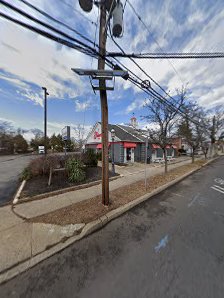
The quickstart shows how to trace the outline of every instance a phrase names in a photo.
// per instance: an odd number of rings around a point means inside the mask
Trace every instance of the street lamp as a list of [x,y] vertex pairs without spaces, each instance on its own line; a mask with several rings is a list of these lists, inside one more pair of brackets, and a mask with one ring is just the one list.
[[44,91],[44,153],[46,158],[47,150],[47,96],[50,94],[47,92],[47,88],[46,87],[42,87],[42,88]]
[[111,133],[112,143],[112,173],[115,174],[115,170],[114,157],[114,144],[115,134],[115,130],[113,129],[111,129]]
[[149,131],[148,129],[146,134],[145,149],[145,189],[147,192],[147,161],[148,149],[148,145],[149,141],[148,143],[149,139],[148,141],[150,134],[149,136]]

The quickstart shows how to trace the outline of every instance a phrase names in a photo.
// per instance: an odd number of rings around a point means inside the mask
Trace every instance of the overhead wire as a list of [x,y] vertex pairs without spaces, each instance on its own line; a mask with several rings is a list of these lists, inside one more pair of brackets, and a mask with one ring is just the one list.
[[[45,37],[60,43],[71,48],[73,48],[90,56],[96,58],[101,55],[95,49],[90,47],[89,45],[87,50],[85,47],[86,45],[78,40],[75,39],[76,41],[82,45],[82,46],[78,45],[74,45],[74,44],[57,36],[55,36],[47,32],[35,27],[21,21],[15,19],[3,13],[0,13],[0,17],[1,16],[21,26],[39,34]],[[142,88],[141,83],[144,81],[139,81],[130,77],[130,81],[142,90],[146,92],[147,93],[152,95],[158,99],[161,99],[161,94],[158,93],[153,90],[155,93],[152,92],[152,90],[147,90],[144,88]],[[109,67],[113,68],[115,67],[114,63],[109,60],[109,59],[105,57],[106,62]],[[49,28],[55,31],[56,30],[61,34],[57,29],[50,27],[52,26],[47,25],[47,28]],[[72,38],[66,34],[63,33],[62,35],[66,35],[66,37],[73,40],[74,42],[74,38]],[[0,2],[5,2],[1,0]],[[45,27],[45,24],[41,24],[44,25]],[[130,73],[134,74],[133,72]],[[169,104],[171,107],[170,103]]]
[[224,52],[211,52],[187,53],[142,53],[134,54],[136,53],[125,54],[121,52],[109,52],[111,53],[107,53],[107,57],[118,57],[125,58],[144,59],[165,59],[169,58],[174,59],[203,59],[220,58],[224,58]]
[[2,17],[14,23],[32,31],[45,37],[52,40],[69,47],[77,50],[92,57],[93,56],[97,55],[93,52],[89,50],[91,49],[88,50],[84,47],[80,46],[80,45],[69,42],[69,41],[62,38],[54,35],[48,32],[38,28],[26,23],[12,17],[4,13],[0,12],[0,17]]
[[[174,110],[177,111],[177,107],[171,102],[167,100],[167,98],[163,96],[154,89],[155,88],[149,87],[151,88],[147,89],[148,93],[154,98],[161,100],[174,111]],[[173,100],[175,102],[176,100],[168,93],[147,73],[146,72],[141,66],[140,67],[133,58],[129,58],[146,76],[165,92],[167,96]],[[111,29],[110,32],[111,38],[120,50],[124,53],[125,53],[123,49],[114,39],[111,33]],[[185,116],[187,116],[185,112],[179,108],[179,113]],[[198,125],[200,125],[200,124],[196,122],[197,121],[191,119],[190,121]],[[133,72],[129,70],[131,69],[125,68],[129,71],[133,74]],[[141,80],[143,81],[139,84],[141,85],[141,83],[144,83],[144,80]],[[140,88],[143,90],[145,90],[145,88]],[[124,68],[124,63],[123,66]],[[109,28],[110,30],[110,27]]]
[[[161,52],[163,52],[163,50],[160,45],[156,38],[154,37],[152,33],[148,27],[139,15],[136,10],[132,4],[129,0],[127,0],[127,1],[129,5],[132,9],[134,13],[142,24],[151,36],[159,48],[160,48]],[[182,83],[184,84],[184,83],[181,77],[177,71],[175,67],[171,62],[169,59],[167,59],[169,63],[173,69],[175,73],[179,78]]]
[[89,39],[89,38],[85,36],[81,33],[75,29],[61,21],[53,17],[41,9],[32,4],[25,0],[16,0],[22,2],[24,4],[34,10],[41,14],[52,21],[66,28],[75,33],[81,37],[85,40],[91,43],[93,42]]
[[97,23],[93,21],[87,17],[72,5],[63,0],[61,0],[59,1],[63,3],[67,6],[70,7],[73,11],[77,13],[87,20],[89,22],[96,26],[97,26]]
[[[142,80],[140,84],[140,89],[144,90],[146,92],[150,95],[155,99],[156,98],[163,101],[170,109],[177,111],[177,107],[171,102],[168,101],[167,98],[166,98],[159,93],[153,88],[151,87],[147,89],[141,87],[141,84],[145,82]],[[165,92],[167,96],[168,96],[175,102],[176,100],[167,93],[148,73],[146,73],[145,70],[140,66],[139,66],[133,58],[129,58],[144,74]],[[115,41],[112,35],[110,26],[109,25],[109,30],[111,38],[118,48],[125,54],[125,52],[121,46]],[[122,63],[122,67],[123,67],[131,73],[135,75],[137,77],[134,73],[123,64]],[[179,109],[179,113],[185,116],[187,116],[185,112],[184,111]],[[132,79],[131,79],[134,84],[136,85],[136,83],[139,85],[136,80]],[[195,122],[197,121],[192,120],[195,124],[200,124]]]
[[22,10],[17,7],[12,5],[8,3],[3,0],[0,0],[0,3],[6,7],[18,13],[24,17],[40,25],[45,27],[46,28],[67,38],[84,46],[88,48],[90,48],[90,47],[81,41],[73,37],[50,25],[36,18]]
[[[167,93],[151,76],[147,73],[146,72],[134,59],[130,57],[129,59],[144,73],[147,77],[159,87],[166,93]],[[121,46],[115,41],[112,35],[110,27],[109,28],[111,38],[118,48],[125,54],[125,52]],[[155,94],[155,93],[162,98],[163,98],[161,94],[158,93],[155,89],[151,87],[150,90],[154,96]],[[132,73],[133,75],[133,72]],[[165,101],[165,98],[164,99]]]

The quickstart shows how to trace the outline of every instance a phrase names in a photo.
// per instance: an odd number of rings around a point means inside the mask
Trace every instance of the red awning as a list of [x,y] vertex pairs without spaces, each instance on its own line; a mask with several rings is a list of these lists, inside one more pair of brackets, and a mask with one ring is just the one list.
[[136,143],[134,143],[124,142],[124,148],[136,148],[137,144],[136,146]]
[[156,144],[152,144],[153,149],[157,149],[161,147],[160,146]]
[[[102,149],[102,143],[99,143],[96,148],[98,149]],[[108,147],[110,147],[111,143],[108,143]]]

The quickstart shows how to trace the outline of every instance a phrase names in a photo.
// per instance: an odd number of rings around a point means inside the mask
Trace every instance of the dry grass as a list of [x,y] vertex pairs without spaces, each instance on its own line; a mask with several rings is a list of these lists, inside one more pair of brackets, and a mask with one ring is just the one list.
[[[110,205],[107,207],[103,206],[101,202],[101,195],[69,206],[38,217],[32,218],[31,221],[34,222],[50,223],[54,224],[63,225],[79,223],[87,223],[92,221],[107,213],[107,212],[117,208],[145,194],[145,184],[144,179],[133,184],[119,188],[115,190],[110,192]],[[193,164],[184,165],[170,171],[166,175],[164,174],[157,175],[148,179],[147,192],[148,193],[165,184],[195,169],[199,168],[206,162],[203,160],[197,161]]]

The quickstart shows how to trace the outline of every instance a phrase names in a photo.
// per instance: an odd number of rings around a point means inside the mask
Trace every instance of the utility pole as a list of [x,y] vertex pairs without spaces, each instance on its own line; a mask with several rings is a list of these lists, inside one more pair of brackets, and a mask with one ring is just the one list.
[[[88,75],[93,77],[91,78],[99,79],[99,87],[94,87],[92,86],[94,90],[100,90],[101,110],[101,117],[102,151],[102,204],[109,206],[109,169],[108,146],[108,115],[107,90],[114,90],[106,87],[106,80],[111,79],[116,76],[120,76],[127,80],[129,74],[121,69],[119,74],[115,71],[111,71],[105,70],[106,38],[107,40],[107,24],[113,16],[113,35],[116,37],[121,37],[123,29],[123,6],[120,0],[104,0],[100,1],[90,0],[79,0],[80,7],[86,12],[90,12],[92,9],[94,3],[100,8],[100,15],[99,38],[99,50],[98,67],[97,71],[89,70],[78,69],[72,68],[73,71],[80,75]],[[108,11],[108,18],[106,21],[107,15],[106,11]],[[104,75],[106,71],[108,75]]]
[[[102,146],[102,203],[105,205],[109,205],[109,171],[108,148],[108,109],[107,96],[105,79],[100,79],[99,83],[100,89],[101,112]],[[105,61],[104,57],[106,53],[106,40],[107,36],[106,27],[106,8],[103,2],[100,6],[100,16],[99,39],[99,48],[100,55],[98,59],[98,70],[105,70]]]
[[145,191],[147,191],[147,162],[148,148],[148,136],[146,137],[145,148]]
[[42,87],[42,88],[44,91],[44,153],[46,158],[47,152],[47,96],[50,94],[47,92],[47,88],[46,87]]

